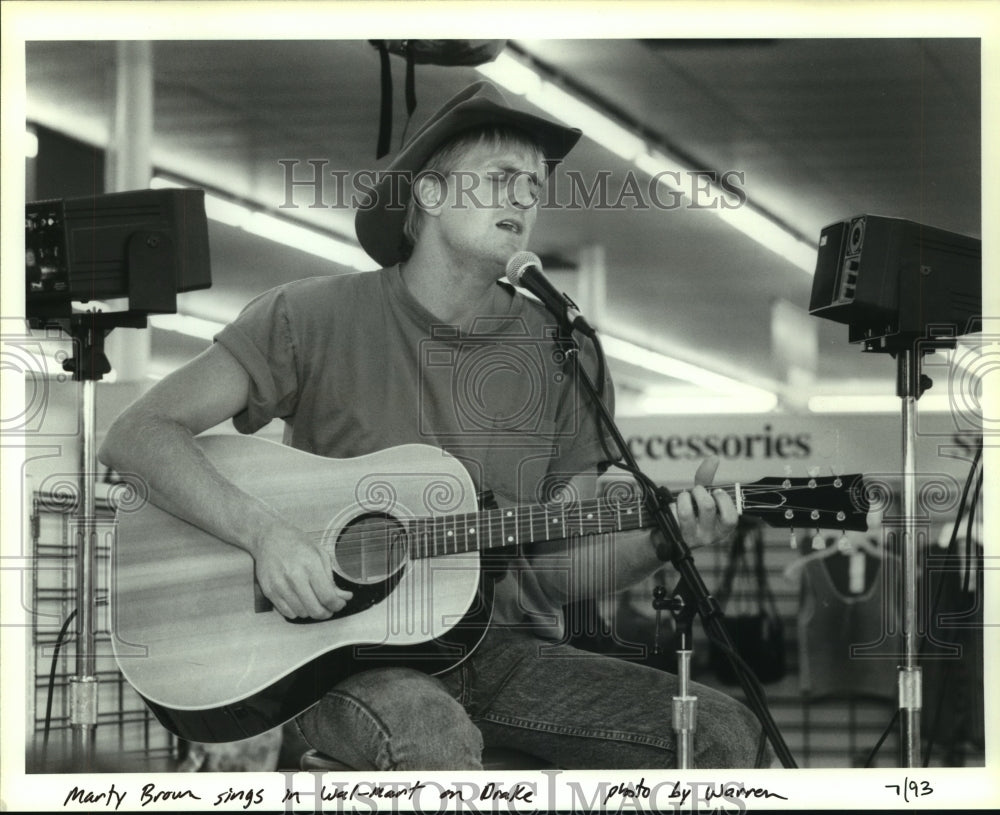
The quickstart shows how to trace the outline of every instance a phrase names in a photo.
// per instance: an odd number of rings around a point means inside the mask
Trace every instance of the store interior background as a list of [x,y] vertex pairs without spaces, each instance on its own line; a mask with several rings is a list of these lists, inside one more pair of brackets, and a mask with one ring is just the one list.
[[[516,89],[556,87],[555,94],[537,96],[538,111],[559,116],[559,92],[577,101],[563,116],[584,116],[584,137],[566,164],[591,183],[605,172],[612,203],[631,172],[645,195],[656,167],[740,172],[747,203],[733,214],[722,207],[635,208],[631,197],[618,206],[542,211],[532,248],[602,334],[618,390],[618,417],[651,477],[676,488],[688,484],[697,461],[665,453],[670,436],[732,438],[720,468],[719,481],[854,472],[878,473],[896,487],[900,428],[894,359],[848,344],[846,326],[808,315],[816,241],[824,226],[864,213],[903,218],[978,238],[981,230],[980,50],[977,39],[772,40],[516,40],[482,71],[469,67],[416,66],[417,109],[409,133],[438,105],[472,81],[489,76],[514,97]],[[348,171],[384,168],[375,157],[380,85],[378,52],[366,41],[178,41],[138,43],[52,41],[27,43],[27,201],[174,184],[204,187],[218,203],[208,212],[213,286],[178,297],[178,317],[153,318],[148,329],[117,329],[107,343],[114,374],[98,386],[98,440],[120,410],[151,384],[207,347],[212,334],[256,294],[290,280],[374,268],[358,256],[351,210],[335,204],[335,188],[328,178],[323,208],[300,186],[288,208],[284,160],[297,160],[295,178],[309,177],[311,159]],[[817,698],[805,690],[801,663],[805,591],[796,561],[838,543],[840,531],[764,529],[766,571],[785,630],[787,671],[766,688],[777,721],[802,767],[861,766],[892,716],[896,698],[894,662],[882,692],[858,694],[845,685]],[[29,457],[24,498],[27,553],[67,567],[73,557],[68,517],[53,499],[76,467],[80,434],[79,389],[54,364],[69,348],[64,339],[25,332],[24,346],[47,372],[31,372],[24,431],[49,452]],[[978,407],[989,373],[972,343],[927,359],[935,386],[921,401],[920,470],[944,486],[921,509],[921,542],[928,552],[948,539],[982,417]],[[60,650],[46,762],[40,757],[53,646],[74,598],[71,568],[56,568],[25,579],[25,602],[36,621],[28,661],[27,741],[30,770],[58,767],[70,728],[66,684],[73,668],[72,642]],[[940,661],[926,672],[924,731],[937,738],[933,764],[983,764],[982,647],[973,636],[954,674],[943,674]],[[99,745],[111,769],[174,768],[185,749],[156,724],[107,659],[101,661]],[[652,633],[651,582],[622,596],[616,626],[621,637],[648,646]],[[822,559],[844,589],[849,561],[863,572],[862,585],[841,592],[846,608],[881,588],[880,557],[858,568],[857,548]],[[808,437],[808,455],[747,453],[751,436]],[[267,213],[283,225],[306,229],[284,243],[250,231],[246,211]],[[402,61],[394,57],[393,150],[406,126]],[[718,588],[727,553],[724,546],[697,556],[710,588]],[[699,628],[695,679],[720,687]],[[896,764],[896,733],[891,732],[875,763]],[[598,627],[580,633],[593,647],[606,648]],[[967,612],[982,614],[974,579]],[[281,439],[277,421],[260,435]],[[293,762],[295,746],[286,744],[281,761]],[[980,547],[980,523],[967,534]]]

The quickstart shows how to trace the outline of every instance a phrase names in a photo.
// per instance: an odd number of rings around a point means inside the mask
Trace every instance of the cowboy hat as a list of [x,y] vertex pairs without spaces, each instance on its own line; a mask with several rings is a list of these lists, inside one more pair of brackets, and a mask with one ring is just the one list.
[[400,151],[385,171],[380,174],[365,203],[358,209],[355,219],[356,234],[364,250],[385,268],[403,260],[403,232],[412,181],[435,151],[463,131],[484,126],[508,126],[521,130],[538,143],[545,159],[559,160],[566,156],[581,136],[581,131],[512,108],[494,84],[482,80],[469,86],[456,95],[431,116]]

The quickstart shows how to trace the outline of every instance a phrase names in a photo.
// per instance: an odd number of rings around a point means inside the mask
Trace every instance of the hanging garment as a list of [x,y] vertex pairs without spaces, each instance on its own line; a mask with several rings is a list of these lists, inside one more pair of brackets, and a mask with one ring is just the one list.
[[983,628],[984,622],[983,573],[983,548],[977,544],[971,563],[962,563],[955,548],[949,553],[941,553],[929,558],[923,579],[929,583],[926,596],[930,609],[929,644],[925,644],[920,660],[923,682],[921,734],[933,747],[935,760],[947,766],[961,766],[966,763],[965,750],[969,747],[983,749],[985,741]]
[[[765,544],[760,524],[743,517],[733,539],[728,561],[716,594],[720,606],[724,611],[724,624],[734,649],[762,683],[776,682],[784,677],[786,670],[786,645],[783,623],[778,613],[773,593],[768,582],[764,561]],[[739,679],[725,651],[712,640],[710,650],[710,662],[719,680],[727,684],[737,684]],[[753,563],[748,560],[752,549]]]
[[[898,601],[899,593],[892,587],[899,579],[898,561],[894,558],[873,557],[859,550],[850,553],[810,559],[802,565],[801,601],[798,622],[800,685],[803,692],[814,698],[829,696],[848,697],[865,696],[894,699],[897,694],[897,667],[902,650],[901,623]],[[857,582],[859,558],[864,558],[864,581],[860,587]],[[841,571],[846,580],[834,582],[834,574]]]

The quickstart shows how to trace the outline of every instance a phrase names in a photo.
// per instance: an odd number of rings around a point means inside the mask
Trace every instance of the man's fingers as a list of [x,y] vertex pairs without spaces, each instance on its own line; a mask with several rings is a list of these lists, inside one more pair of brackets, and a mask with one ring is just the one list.
[[701,462],[695,474],[695,484],[706,487],[712,485],[719,463],[719,458],[716,456],[710,456]]
[[685,491],[677,495],[676,500],[676,512],[682,535],[688,540],[696,526],[697,520],[692,498],[689,492]]
[[301,607],[305,613],[300,616],[308,617],[314,619],[327,619],[332,615],[333,611],[325,606],[320,600],[310,583],[299,583],[295,588]]
[[737,521],[737,514],[735,506],[729,495],[722,490],[708,491],[704,486],[698,485],[691,490],[678,494],[676,501],[676,512],[682,533],[686,541],[693,546],[700,545],[720,539],[725,531],[734,527]]
[[691,493],[699,519],[704,519],[708,524],[713,522],[717,512],[716,501],[703,486],[695,486]]
[[683,523],[696,523],[705,518],[709,523],[713,522],[717,512],[717,505],[714,497],[702,486],[696,486],[690,491],[681,492],[676,499],[678,519]]
[[318,550],[315,557],[294,577],[289,577],[290,586],[296,593],[305,616],[315,619],[327,619],[346,604],[346,600],[351,596],[349,592],[343,592],[334,584],[328,558]]
[[280,580],[276,584],[265,590],[265,594],[282,616],[291,619],[301,618],[310,616],[308,606],[294,589],[294,585],[289,580]]
[[326,549],[320,549],[318,552],[323,563],[322,572],[315,576],[320,579],[313,581],[313,586],[320,601],[325,607],[332,611],[340,611],[353,596],[351,592],[337,586],[334,580],[334,572],[332,559]]
[[719,512],[719,519],[724,526],[728,527],[732,527],[736,525],[738,520],[738,513],[734,502],[731,496],[722,489],[715,489],[713,493]]
[[318,619],[326,619],[331,616],[332,610],[326,607],[319,597],[311,582],[311,571],[300,571],[293,573],[287,573],[280,582],[279,594],[294,613],[296,617]]
[[276,610],[284,617],[288,619],[293,619],[299,616],[285,600],[276,594],[267,595]]
[[262,545],[256,556],[256,572],[262,591],[282,615],[290,619],[301,618],[328,619],[335,613],[342,610],[353,596],[351,592],[337,587],[334,578],[332,553],[319,546],[300,530],[290,527],[277,529]]
[[300,618],[327,619],[346,605],[352,594],[337,587],[334,583],[330,558],[321,550],[310,550],[300,549],[294,562],[285,562],[277,571],[264,569],[265,575],[261,580],[261,588],[282,615],[290,619]]

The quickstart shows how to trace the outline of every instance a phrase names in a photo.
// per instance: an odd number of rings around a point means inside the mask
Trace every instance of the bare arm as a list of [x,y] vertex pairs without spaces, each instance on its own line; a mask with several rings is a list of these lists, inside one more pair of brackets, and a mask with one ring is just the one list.
[[196,435],[236,415],[246,407],[250,386],[248,373],[224,347],[216,345],[158,383],[119,416],[110,429],[99,452],[100,461],[116,470],[138,474],[172,511],[227,542],[242,547],[254,557],[258,580],[264,593],[284,616],[326,618],[342,607],[351,594],[335,587],[328,555],[265,503],[234,486],[216,470],[193,440]]

